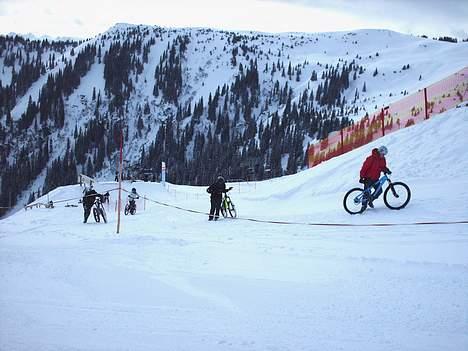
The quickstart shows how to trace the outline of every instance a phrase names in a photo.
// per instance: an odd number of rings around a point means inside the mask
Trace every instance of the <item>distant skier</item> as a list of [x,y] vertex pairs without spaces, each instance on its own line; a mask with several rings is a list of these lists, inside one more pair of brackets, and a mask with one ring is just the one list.
[[82,200],[84,211],[84,219],[83,223],[87,223],[87,220],[91,212],[91,210],[95,202],[97,196],[100,196],[94,189],[92,185],[90,185],[88,189],[85,189],[84,195]]
[[[386,174],[391,174],[391,171],[387,168],[385,156],[388,151],[385,146],[381,146],[378,148],[374,148],[371,155],[364,162],[360,172],[360,183],[364,184],[364,191],[372,187],[377,190],[377,186],[374,184],[380,179],[380,173],[383,172]],[[367,206],[374,208],[373,201],[379,197],[382,193],[382,189],[380,189],[379,192],[375,192],[370,198],[364,198],[362,204],[361,213],[367,209]]]
[[209,221],[218,220],[221,207],[222,198],[222,194],[227,192],[233,188],[231,187],[227,189],[226,188],[225,180],[223,176],[218,176],[216,182],[212,184],[207,188],[207,192],[211,194],[211,206],[210,210]]

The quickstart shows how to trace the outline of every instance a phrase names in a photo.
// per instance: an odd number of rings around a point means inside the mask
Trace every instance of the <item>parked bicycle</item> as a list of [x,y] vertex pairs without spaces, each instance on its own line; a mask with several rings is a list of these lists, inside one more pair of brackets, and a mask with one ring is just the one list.
[[227,193],[224,193],[224,194],[221,205],[221,213],[225,218],[229,216],[233,218],[237,218],[237,213],[234,205],[230,197]]
[[353,188],[347,192],[343,200],[343,206],[348,213],[353,214],[361,213],[362,202],[366,199],[373,199],[373,194],[381,192],[384,184],[388,182],[388,186],[385,190],[383,196],[384,202],[387,207],[393,210],[399,210],[407,206],[411,198],[411,192],[409,186],[402,182],[392,182],[386,173],[373,186],[376,190],[372,191],[372,187],[365,190],[361,188]]
[[130,201],[126,204],[124,212],[126,216],[127,215],[129,214],[134,215],[136,212],[136,202],[134,201]]
[[95,221],[99,223],[101,219],[106,223],[107,223],[107,221],[106,212],[105,212],[101,198],[101,196],[96,196],[93,209],[93,214]]

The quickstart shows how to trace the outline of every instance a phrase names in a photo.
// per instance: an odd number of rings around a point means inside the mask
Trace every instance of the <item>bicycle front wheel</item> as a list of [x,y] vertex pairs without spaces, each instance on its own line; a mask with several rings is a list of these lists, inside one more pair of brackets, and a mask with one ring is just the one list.
[[398,210],[404,208],[409,202],[411,198],[411,192],[409,187],[405,183],[399,182],[395,182],[390,184],[387,188],[384,193],[384,202],[387,207],[394,210]]
[[103,207],[102,207],[98,210],[100,211],[100,215],[103,219],[105,223],[107,223],[107,219],[105,211]]
[[363,195],[364,194],[363,189],[359,188],[353,188],[347,192],[343,200],[343,204],[344,208],[348,213],[352,214],[356,214],[361,212],[362,203]]
[[98,223],[100,222],[100,218],[99,211],[95,208],[93,208],[93,215],[96,222]]
[[228,208],[229,215],[233,218],[236,218],[237,217],[237,213],[235,209],[235,206],[231,203],[229,207]]

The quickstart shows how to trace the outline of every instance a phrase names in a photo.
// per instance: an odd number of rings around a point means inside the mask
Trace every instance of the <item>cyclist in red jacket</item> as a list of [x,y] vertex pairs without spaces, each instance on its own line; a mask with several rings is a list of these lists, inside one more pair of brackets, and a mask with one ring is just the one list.
[[[361,169],[360,174],[360,183],[364,183],[364,191],[372,187],[377,190],[376,182],[379,180],[381,172],[383,172],[386,174],[391,174],[391,171],[387,168],[385,156],[388,151],[385,146],[381,146],[378,148],[374,148],[371,155],[366,159]],[[372,208],[374,207],[373,202],[376,199],[381,195],[382,189],[380,188],[378,192],[376,192],[369,198],[365,197],[363,199],[361,211],[362,212],[366,210],[368,205]]]

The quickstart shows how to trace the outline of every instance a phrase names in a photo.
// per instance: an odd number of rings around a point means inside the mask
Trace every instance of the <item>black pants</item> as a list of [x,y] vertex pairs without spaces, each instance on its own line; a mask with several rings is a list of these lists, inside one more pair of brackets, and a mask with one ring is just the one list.
[[[380,188],[378,192],[374,192],[371,199],[370,200],[368,196],[364,196],[363,200],[362,202],[363,206],[367,206],[369,200],[373,201],[379,197],[382,193],[382,188]],[[377,180],[375,181],[369,180],[364,183],[364,190],[366,190],[370,188],[377,190],[378,186]]]
[[211,196],[211,206],[210,211],[209,220],[213,220],[213,217],[216,221],[219,217],[219,213],[221,208],[222,196],[223,195],[213,195],[215,196]]
[[84,206],[84,223],[86,223],[91,212],[91,210],[92,206],[88,206],[84,205],[83,208]]

